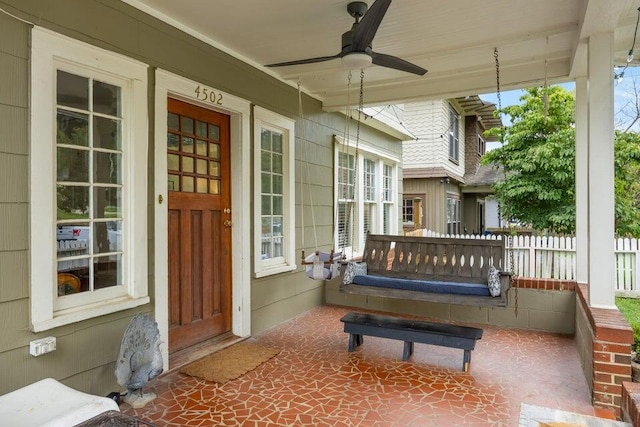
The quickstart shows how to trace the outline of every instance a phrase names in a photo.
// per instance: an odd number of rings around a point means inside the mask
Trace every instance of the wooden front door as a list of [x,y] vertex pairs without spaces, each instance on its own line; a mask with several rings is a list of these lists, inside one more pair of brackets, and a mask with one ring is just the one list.
[[169,349],[170,353],[193,345],[229,331],[231,327],[231,237],[230,152],[229,116],[169,98],[168,105],[167,161],[168,175],[168,211],[169,301]]

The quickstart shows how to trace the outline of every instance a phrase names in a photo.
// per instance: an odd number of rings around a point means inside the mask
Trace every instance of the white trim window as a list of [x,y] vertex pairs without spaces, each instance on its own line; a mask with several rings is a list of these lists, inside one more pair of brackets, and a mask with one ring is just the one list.
[[459,197],[452,195],[447,195],[447,234],[451,235],[455,235],[460,234],[461,230],[461,202]]
[[255,197],[254,201],[255,249],[255,276],[262,277],[295,269],[295,201],[294,197],[295,185],[294,163],[295,121],[259,107],[254,107],[254,155]]
[[147,266],[147,152],[148,140],[147,117],[147,66],[136,61],[36,27],[32,36],[31,121],[31,315],[33,331],[40,331],[148,303]]
[[335,180],[336,196],[336,251],[343,251],[347,257],[363,248],[367,233],[382,234],[396,234],[398,229],[397,218],[397,190],[398,186],[397,171],[400,160],[361,141],[356,154],[353,141],[345,148],[342,138],[336,136],[336,162],[335,166],[336,174]]
[[394,198],[395,192],[393,191],[394,185],[394,166],[383,162],[383,187],[382,194],[383,216],[383,234],[391,234],[395,218],[394,211]]
[[459,157],[460,121],[460,117],[458,113],[450,105],[449,114],[449,159],[456,163],[459,161]]
[[337,239],[338,249],[346,249],[351,250],[353,243],[353,236],[354,232],[353,227],[355,212],[355,179],[356,175],[355,164],[355,155],[344,152],[338,152],[337,183]]

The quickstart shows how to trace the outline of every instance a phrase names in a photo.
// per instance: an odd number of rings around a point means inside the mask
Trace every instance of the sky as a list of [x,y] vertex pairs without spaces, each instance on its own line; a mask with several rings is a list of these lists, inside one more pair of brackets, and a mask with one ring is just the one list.
[[[623,80],[614,82],[614,122],[617,129],[625,129],[629,121],[628,117],[636,114],[636,111],[629,108],[636,102],[636,91],[640,93],[640,67],[628,67],[624,72]],[[501,91],[501,101],[503,107],[520,103],[519,97],[524,94],[524,90]],[[493,93],[479,95],[482,100],[494,103],[498,106],[497,95]],[[560,85],[569,90],[574,90],[575,86],[573,82]],[[500,143],[496,142],[487,144],[487,150],[497,147]],[[506,125],[510,125],[509,116],[504,115],[502,119]],[[620,73],[623,69],[618,69],[616,73]],[[636,126],[635,131],[640,131]],[[634,87],[634,82],[637,87]]]

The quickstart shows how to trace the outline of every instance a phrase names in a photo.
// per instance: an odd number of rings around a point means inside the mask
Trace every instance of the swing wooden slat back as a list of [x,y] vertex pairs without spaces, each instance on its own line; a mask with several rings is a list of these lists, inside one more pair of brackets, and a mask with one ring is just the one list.
[[367,263],[368,274],[415,279],[481,283],[486,283],[489,267],[492,263],[499,270],[503,270],[503,256],[505,248],[503,240],[464,239],[377,235],[368,235],[362,260]]

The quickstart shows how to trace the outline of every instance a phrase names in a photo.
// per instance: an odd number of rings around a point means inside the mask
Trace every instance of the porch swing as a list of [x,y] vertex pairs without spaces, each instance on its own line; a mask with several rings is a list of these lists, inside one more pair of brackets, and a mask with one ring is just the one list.
[[[301,250],[301,264],[305,267],[305,271],[308,277],[315,280],[330,280],[339,275],[340,263],[342,259],[342,253],[338,253],[332,248],[330,252],[327,252],[316,249],[311,255],[306,255],[304,249]],[[315,247],[318,248],[318,243],[317,230],[315,218],[315,211],[313,203],[313,194],[311,188],[311,178],[307,150],[307,142],[305,136],[305,127],[302,100],[301,82],[298,79],[298,112],[301,122],[301,136],[300,138],[303,143],[306,178],[312,223],[312,227],[315,241]],[[305,202],[304,179],[301,179],[300,193],[301,201],[301,225],[302,231],[301,235],[302,247],[305,248],[305,235],[304,218]]]
[[[367,235],[361,262],[348,262],[340,288],[343,293],[377,297],[467,305],[483,307],[505,307],[508,301],[507,292],[511,287],[515,287],[515,312],[517,317],[517,275],[506,272],[505,243],[509,246],[509,268],[513,268],[513,238],[509,232],[506,239],[494,239],[435,238],[418,236]],[[496,47],[494,51],[499,112],[501,109],[498,51]],[[361,81],[361,101],[362,105],[362,85]]]
[[[304,248],[301,252],[301,264],[305,266],[305,270],[308,277],[317,280],[329,280],[336,277],[340,274],[340,267],[344,262],[346,258],[345,253],[345,238],[342,238],[343,245],[340,252],[335,252],[334,248],[328,253],[316,249],[313,254],[306,256]],[[304,144],[304,152],[307,185],[311,211],[312,223],[316,248],[318,244],[317,232],[311,187],[311,180],[309,170],[309,164],[306,149],[306,144]],[[345,116],[344,142],[349,141],[350,137],[351,104],[350,100],[352,75],[350,71],[348,75],[347,92],[347,102]],[[359,145],[360,122],[363,105],[363,92],[364,72],[361,70],[360,79],[360,96],[357,125],[356,140],[356,177],[357,175],[357,160]],[[299,116],[301,117],[302,127],[301,137],[302,141],[306,141],[304,134],[304,116],[302,107],[301,84],[298,80],[298,98]],[[302,208],[304,211],[304,181],[301,186],[301,192]],[[336,230],[335,228],[338,221],[338,210],[335,210],[334,225],[334,236]],[[304,229],[304,212],[301,216],[303,231]],[[304,236],[304,231],[302,234],[302,246],[305,247]],[[346,142],[343,146],[343,153],[346,152]],[[346,223],[352,223],[348,217]],[[351,214],[351,210],[348,210],[347,216]]]

